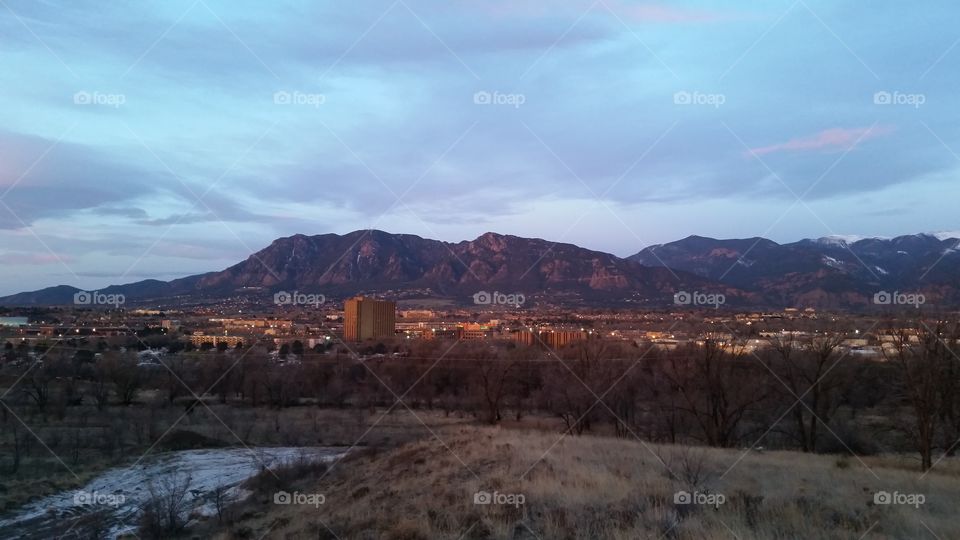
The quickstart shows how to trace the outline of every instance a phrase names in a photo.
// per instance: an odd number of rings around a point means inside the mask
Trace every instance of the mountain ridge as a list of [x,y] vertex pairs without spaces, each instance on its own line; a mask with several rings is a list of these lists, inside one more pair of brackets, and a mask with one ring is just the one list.
[[[281,290],[312,290],[335,296],[344,296],[366,291],[414,291],[468,301],[479,290],[495,289],[526,293],[538,293],[549,300],[551,294],[578,302],[664,304],[672,300],[674,293],[685,288],[716,289],[736,300],[745,296],[741,292],[693,275],[662,268],[650,268],[614,255],[565,243],[488,232],[474,239],[455,243],[429,239],[409,234],[393,234],[378,230],[359,230],[340,235],[330,233],[310,236],[298,234],[276,239],[267,246],[224,270],[184,277],[167,282],[152,280],[107,287],[99,291],[106,294],[124,294],[127,300],[138,301],[186,296],[226,297],[244,289]],[[9,305],[71,304],[78,289],[58,286],[0,298],[0,304]]]
[[769,300],[822,303],[826,294],[848,299],[838,303],[867,304],[873,294],[883,291],[890,292],[907,290],[924,293],[927,298],[948,306],[960,305],[960,240],[945,234],[920,233],[889,238],[857,238],[832,236],[780,244],[763,238],[722,240],[702,237],[690,237],[673,242],[648,247],[627,258],[648,266],[662,266],[691,273],[751,292],[760,293]]
[[[122,294],[133,303],[166,302],[174,298],[225,298],[243,291],[313,290],[337,297],[366,292],[390,291],[395,295],[414,294],[452,298],[468,303],[472,294],[486,289],[537,294],[544,300],[582,304],[659,306],[671,304],[675,292],[709,291],[723,293],[731,306],[858,307],[868,306],[878,291],[915,290],[944,305],[960,305],[960,240],[927,233],[892,238],[833,236],[781,244],[765,238],[719,239],[695,235],[672,242],[650,246],[626,258],[562,242],[487,232],[472,240],[449,242],[373,229],[339,234],[296,234],[275,239],[269,245],[225,269],[165,281],[147,280],[101,288],[103,294]],[[0,298],[0,305],[22,306],[71,304],[78,288],[60,285]]]

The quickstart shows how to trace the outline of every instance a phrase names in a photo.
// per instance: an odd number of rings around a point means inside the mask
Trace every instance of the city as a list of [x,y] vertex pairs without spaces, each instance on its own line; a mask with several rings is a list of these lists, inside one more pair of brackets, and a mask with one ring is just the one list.
[[[931,314],[890,309],[873,313],[848,313],[793,307],[761,312],[692,307],[681,295],[672,309],[564,309],[526,304],[524,294],[514,294],[509,303],[492,302],[501,292],[478,291],[471,304],[355,296],[338,301],[319,294],[281,291],[175,308],[60,306],[4,309],[0,324],[3,352],[0,378],[17,383],[19,393],[5,398],[8,421],[23,418],[24,430],[12,425],[12,467],[26,483],[5,498],[7,507],[29,509],[3,526],[16,534],[105,534],[145,527],[126,502],[144,479],[125,471],[109,492],[70,492],[105,500],[80,505],[85,511],[32,512],[31,508],[77,504],[51,493],[49,484],[32,483],[62,465],[79,482],[105,465],[103,456],[181,454],[227,447],[211,467],[230,467],[242,488],[208,480],[188,484],[201,503],[181,502],[192,530],[206,534],[236,520],[264,527],[260,520],[242,517],[262,502],[245,491],[301,495],[318,509],[336,494],[292,490],[307,478],[324,478],[330,457],[305,459],[305,448],[340,458],[394,445],[466,444],[457,434],[478,425],[541,434],[540,445],[550,445],[549,433],[573,437],[595,436],[646,442],[640,448],[658,461],[650,466],[695,488],[728,475],[743,459],[752,467],[767,467],[764,456],[776,450],[840,456],[828,467],[877,467],[879,456],[892,451],[919,457],[925,470],[942,467],[957,426],[948,415],[924,436],[921,411],[960,410],[960,386],[935,378],[960,371],[960,360],[952,353],[960,343],[956,311]],[[702,497],[714,506],[747,495],[680,490],[677,497]],[[510,493],[478,491],[475,496],[509,499],[515,513],[529,497],[530,488]],[[727,454],[668,448],[689,440]],[[67,477],[54,485],[77,486]]]

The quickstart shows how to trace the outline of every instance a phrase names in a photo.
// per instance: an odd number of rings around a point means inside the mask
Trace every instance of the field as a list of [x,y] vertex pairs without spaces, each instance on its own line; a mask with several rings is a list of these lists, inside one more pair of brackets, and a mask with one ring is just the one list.
[[[311,478],[281,485],[288,492],[324,495],[320,506],[276,505],[268,488],[235,509],[240,517],[218,538],[337,538],[414,540],[435,538],[558,539],[600,538],[753,539],[960,538],[960,523],[955,518],[955,503],[960,497],[960,464],[952,457],[923,477],[914,461],[893,456],[864,459],[810,454],[652,445],[633,440],[588,436],[562,438],[557,433],[472,426],[438,427],[430,437],[387,451],[360,451]],[[884,491],[901,504],[875,504]],[[492,504],[475,504],[479,492],[490,493]],[[694,504],[677,503],[686,491]]]

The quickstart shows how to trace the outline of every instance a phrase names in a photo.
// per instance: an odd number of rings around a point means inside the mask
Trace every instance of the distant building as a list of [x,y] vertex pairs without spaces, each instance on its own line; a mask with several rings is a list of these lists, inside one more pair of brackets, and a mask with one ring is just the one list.
[[584,341],[594,337],[592,332],[580,330],[546,329],[538,330],[520,330],[512,334],[513,341],[519,344],[530,346],[536,346],[554,349],[560,348],[572,343],[580,341]]
[[178,320],[169,319],[165,319],[161,321],[161,327],[169,331],[179,331],[182,326],[181,322]]
[[400,313],[401,317],[405,319],[430,319],[436,317],[436,313],[431,310],[424,310],[405,310]]
[[234,348],[239,344],[241,345],[245,342],[243,336],[225,335],[207,335],[197,333],[199,334],[194,334],[189,337],[191,343],[195,346],[200,347],[204,344],[209,344],[215,347],[222,343],[226,343],[227,347]]
[[345,301],[344,312],[344,341],[356,342],[377,338],[390,337],[394,335],[396,323],[396,302],[386,301],[358,296]]
[[494,331],[493,327],[483,324],[467,323],[469,324],[458,325],[458,339],[463,340],[481,340],[493,337]]

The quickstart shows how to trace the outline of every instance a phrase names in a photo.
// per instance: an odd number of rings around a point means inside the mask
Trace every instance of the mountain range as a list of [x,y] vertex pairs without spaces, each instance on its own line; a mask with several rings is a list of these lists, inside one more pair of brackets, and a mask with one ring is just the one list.
[[762,238],[720,240],[693,236],[675,242],[648,247],[628,259],[647,266],[672,268],[759,294],[769,304],[841,307],[866,305],[873,302],[873,296],[881,291],[923,294],[927,303],[946,307],[960,305],[960,241],[954,235],[917,234],[892,238],[856,238],[833,236],[781,244]]
[[[924,234],[885,239],[829,237],[784,244],[761,238],[722,240],[693,236],[672,243],[650,246],[627,259],[565,243],[489,233],[472,240],[453,243],[375,230],[361,230],[346,234],[300,235],[280,238],[243,261],[221,271],[195,275],[169,281],[149,280],[103,288],[99,293],[124,295],[128,304],[164,304],[186,300],[227,298],[239,294],[261,294],[265,301],[278,291],[300,291],[342,297],[358,293],[387,293],[396,297],[444,297],[463,303],[472,303],[472,295],[482,290],[521,293],[542,302],[557,304],[665,306],[673,304],[676,292],[723,294],[729,306],[852,308],[870,306],[878,291],[923,293],[927,304],[960,306],[960,239]],[[0,305],[16,306],[72,304],[80,289],[63,285],[0,298]]]

